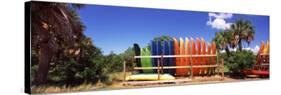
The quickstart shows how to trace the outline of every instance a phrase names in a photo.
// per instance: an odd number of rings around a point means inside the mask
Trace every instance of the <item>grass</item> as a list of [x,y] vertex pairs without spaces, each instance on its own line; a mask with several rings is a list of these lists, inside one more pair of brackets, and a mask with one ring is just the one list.
[[[96,83],[95,84],[91,83],[83,83],[77,86],[68,86],[68,87],[65,85],[59,86],[61,85],[48,85],[32,86],[31,89],[32,93],[51,93],[68,92],[85,91],[101,89],[110,89],[119,88],[123,86],[122,83],[123,78],[124,80],[124,74],[121,72],[116,72],[118,73],[113,73],[108,75],[109,80],[104,82],[99,81]],[[127,73],[125,74],[129,75],[132,73]]]
[[[118,73],[113,73],[108,75],[108,78],[110,78],[110,81],[106,81],[109,83],[98,81],[98,82],[94,84],[90,83],[83,83],[77,86],[71,86],[68,87],[65,85],[60,86],[56,85],[49,85],[33,86],[31,87],[32,93],[36,94],[37,93],[51,93],[68,92],[87,91],[100,90],[119,89],[126,88],[130,88],[149,87],[154,87],[152,86],[146,85],[148,86],[124,86],[122,83],[123,78],[124,80],[124,74],[121,72],[116,72]],[[219,78],[220,80],[220,78],[217,74],[216,76],[202,77],[199,76],[194,78],[194,81],[187,84],[201,84],[202,82],[205,83],[211,83],[215,82],[211,80],[216,80]],[[263,78],[251,78],[241,79],[237,79],[227,76],[225,76],[224,82],[240,81],[245,80],[256,80],[265,79]],[[169,86],[169,84],[163,84],[159,86]],[[132,75],[129,72],[125,74],[128,75]],[[227,69],[226,67],[225,69]]]
[[67,87],[66,85],[60,86],[50,85],[34,86],[31,87],[32,93],[51,93],[66,92],[72,92],[79,91],[92,90],[104,87],[105,85],[102,83],[99,82],[95,84],[88,83],[84,83],[80,85],[71,87]]

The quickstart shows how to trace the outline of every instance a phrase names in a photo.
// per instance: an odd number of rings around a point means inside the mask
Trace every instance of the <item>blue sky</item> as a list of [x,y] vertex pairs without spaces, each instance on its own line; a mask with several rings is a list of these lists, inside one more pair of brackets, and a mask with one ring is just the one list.
[[236,14],[224,13],[216,13],[188,11],[171,10],[142,8],[107,6],[92,5],[88,5],[85,7],[81,8],[78,12],[82,21],[86,26],[86,30],[84,32],[85,35],[92,38],[93,42],[97,47],[101,48],[104,54],[108,54],[112,51],[115,53],[120,53],[124,51],[129,47],[132,47],[133,43],[138,43],[142,47],[146,46],[153,38],[158,36],[167,35],[173,37],[191,37],[195,38],[198,37],[202,37],[209,42],[210,42],[215,35],[215,33],[222,29],[226,28],[232,23],[236,20],[242,18],[251,21],[256,30],[255,37],[254,41],[250,45],[244,44],[245,48],[258,48],[255,46],[259,46],[262,40],[267,41],[269,38],[269,16],[249,15]]

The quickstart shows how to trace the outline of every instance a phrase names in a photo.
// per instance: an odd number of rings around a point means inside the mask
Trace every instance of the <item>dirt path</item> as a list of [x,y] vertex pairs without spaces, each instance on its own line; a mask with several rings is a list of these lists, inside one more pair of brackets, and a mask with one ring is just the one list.
[[[194,77],[192,81],[184,82],[185,83],[180,83],[174,84],[176,83],[162,84],[144,85],[139,85],[135,86],[129,85],[123,85],[123,82],[120,80],[116,81],[116,80],[111,83],[113,84],[108,85],[102,84],[104,83],[90,84],[82,84],[78,86],[74,87],[67,87],[63,86],[63,87],[52,86],[48,86],[32,87],[32,92],[35,93],[53,93],[68,92],[87,91],[92,91],[111,90],[121,89],[144,88],[159,87],[172,86],[176,86],[189,85],[208,84],[222,83],[237,82],[253,81],[262,80],[267,80],[270,78],[238,78],[224,77],[224,79],[222,81],[220,76],[207,76],[202,77]],[[177,77],[177,79],[191,79],[184,77]]]

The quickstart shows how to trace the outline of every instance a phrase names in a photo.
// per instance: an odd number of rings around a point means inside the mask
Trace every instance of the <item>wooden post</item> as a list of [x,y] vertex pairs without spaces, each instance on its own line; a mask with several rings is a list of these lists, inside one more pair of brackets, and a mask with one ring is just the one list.
[[123,83],[127,82],[126,81],[126,62],[124,60],[123,65],[123,72],[124,76]]
[[161,74],[165,73],[164,72],[163,69],[163,61],[164,63],[163,57],[163,53],[161,56],[161,66],[160,64],[161,68]]
[[[217,54],[219,54],[217,50],[216,51],[216,60],[215,64],[217,65],[221,65],[219,64],[220,62],[219,63],[220,59],[219,61],[219,55]],[[215,73],[213,74],[218,74],[217,71],[217,69],[215,67],[213,72]]]
[[160,80],[160,59],[158,57],[158,59],[157,62],[158,60],[157,65],[157,70],[158,76],[158,80]]
[[224,79],[224,61],[225,60],[221,59],[221,68],[222,80]]

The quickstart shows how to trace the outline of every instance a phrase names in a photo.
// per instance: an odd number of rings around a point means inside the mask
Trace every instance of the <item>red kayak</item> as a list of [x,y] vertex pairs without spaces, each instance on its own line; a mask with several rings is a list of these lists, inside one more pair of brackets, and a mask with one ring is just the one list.
[[244,70],[243,73],[247,75],[258,75],[267,76],[271,73],[268,71],[254,70]]

